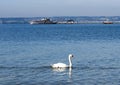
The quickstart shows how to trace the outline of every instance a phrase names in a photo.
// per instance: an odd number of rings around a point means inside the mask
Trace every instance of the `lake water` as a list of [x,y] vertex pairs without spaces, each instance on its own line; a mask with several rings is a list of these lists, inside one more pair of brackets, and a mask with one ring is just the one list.
[[[120,24],[111,24],[107,25],[101,24],[69,24],[47,25],[40,25],[18,24],[0,24],[0,85],[119,85],[120,83]],[[62,62],[68,64],[68,55],[73,53],[74,57],[72,60],[73,65],[73,69],[51,69],[50,65],[58,62]]]

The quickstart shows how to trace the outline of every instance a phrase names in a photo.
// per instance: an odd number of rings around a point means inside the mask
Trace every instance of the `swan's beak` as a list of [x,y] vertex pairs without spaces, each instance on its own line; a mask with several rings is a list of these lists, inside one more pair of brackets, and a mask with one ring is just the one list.
[[74,57],[73,54],[72,57]]

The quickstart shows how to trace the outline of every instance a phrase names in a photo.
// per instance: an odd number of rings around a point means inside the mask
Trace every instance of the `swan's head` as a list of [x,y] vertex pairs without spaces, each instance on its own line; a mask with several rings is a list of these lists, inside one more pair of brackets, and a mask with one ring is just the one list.
[[69,54],[69,58],[70,58],[74,57],[73,54]]

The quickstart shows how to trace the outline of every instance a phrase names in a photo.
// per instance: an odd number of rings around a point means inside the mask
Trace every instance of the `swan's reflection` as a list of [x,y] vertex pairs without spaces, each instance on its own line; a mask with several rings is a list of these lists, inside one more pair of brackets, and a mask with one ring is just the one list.
[[69,78],[72,78],[72,68],[69,68]]
[[64,71],[68,70],[67,74],[69,75],[69,78],[72,78],[72,68],[53,68],[52,70],[56,72],[66,72]]
[[66,71],[66,68],[53,68],[53,71],[58,72],[62,72]]

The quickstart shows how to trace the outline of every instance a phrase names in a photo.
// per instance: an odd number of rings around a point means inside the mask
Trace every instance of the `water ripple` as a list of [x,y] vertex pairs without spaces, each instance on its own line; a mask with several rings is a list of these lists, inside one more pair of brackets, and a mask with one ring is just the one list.
[[[83,67],[73,67],[72,70],[105,70],[116,69],[120,69],[120,67],[111,67],[113,66],[109,67],[93,67],[85,66]],[[51,66],[47,66],[33,67],[18,67],[14,66],[12,67],[0,66],[0,69],[52,69]]]

